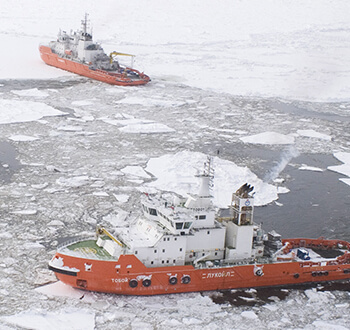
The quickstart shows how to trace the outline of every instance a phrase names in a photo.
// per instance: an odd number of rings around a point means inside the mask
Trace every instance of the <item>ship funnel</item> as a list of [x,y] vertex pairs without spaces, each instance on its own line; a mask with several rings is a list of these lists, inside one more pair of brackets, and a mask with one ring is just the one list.
[[254,186],[249,185],[251,184],[246,183],[240,187],[236,192],[236,195],[242,198],[247,198],[249,197],[249,193],[253,191],[254,190]]
[[253,191],[254,187],[247,183],[243,184],[232,196],[232,201],[230,207],[233,213],[233,217],[232,218],[234,223],[240,226],[243,225],[252,225],[253,223],[254,199],[253,194],[249,194]]

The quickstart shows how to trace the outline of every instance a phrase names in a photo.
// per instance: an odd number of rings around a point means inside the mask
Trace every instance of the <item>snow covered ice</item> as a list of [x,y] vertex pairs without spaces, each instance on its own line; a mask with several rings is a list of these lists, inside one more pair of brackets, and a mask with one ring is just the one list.
[[[349,291],[316,288],[287,290],[283,299],[272,293],[261,304],[260,291],[240,291],[241,303],[233,303],[234,292],[227,301],[217,293],[196,293],[151,297],[128,297],[79,291],[57,282],[47,266],[61,238],[92,235],[96,225],[126,226],[138,216],[141,192],[163,190],[184,194],[195,191],[198,183],[193,176],[208,154],[214,156],[215,180],[213,190],[216,206],[224,207],[229,203],[232,191],[247,181],[255,186],[257,205],[268,205],[256,209],[255,218],[267,214],[263,221],[283,235],[325,236],[349,239],[350,149],[350,70],[350,5],[348,1],[264,1],[175,1],[59,1],[21,1],[3,1],[0,12],[0,39],[5,46],[0,55],[0,250],[0,329],[49,329],[54,323],[54,329],[251,329],[349,329]],[[137,55],[135,66],[151,76],[152,82],[142,87],[114,87],[86,79],[46,65],[40,59],[37,45],[54,39],[59,29],[77,29],[85,12],[89,12],[95,36],[107,52],[115,50]],[[305,183],[295,184],[305,177],[314,179],[314,191]],[[304,206],[293,204],[295,200],[305,202]]]

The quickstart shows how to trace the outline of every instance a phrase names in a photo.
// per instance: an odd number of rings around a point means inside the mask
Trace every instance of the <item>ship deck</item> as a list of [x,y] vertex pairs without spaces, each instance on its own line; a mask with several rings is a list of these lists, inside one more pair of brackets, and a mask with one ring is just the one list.
[[118,259],[114,257],[107,252],[104,248],[100,247],[96,244],[96,240],[92,239],[90,240],[85,240],[81,241],[81,240],[71,244],[65,246],[58,252],[62,252],[72,256],[81,257],[87,258],[87,259],[110,260],[114,260]]
[[[89,259],[93,259],[111,261],[119,260],[117,256],[113,256],[105,249],[97,245],[95,239],[80,240],[82,239],[71,242],[67,242],[64,246],[59,249],[59,252],[76,257]],[[337,257],[342,255],[345,252],[339,249],[325,250],[306,248],[310,255],[309,262],[323,262],[333,260]],[[296,257],[297,248],[294,248],[291,252],[282,256],[278,256],[277,260],[272,261],[272,258],[264,257],[259,258],[258,262],[263,264],[267,263],[284,262],[307,261]],[[253,264],[257,262],[257,260],[223,260],[220,262],[214,262],[210,267],[228,267],[232,266]],[[209,266],[205,263],[208,261],[204,261],[197,264],[190,263],[186,263],[186,265],[192,265],[196,268],[206,268]],[[295,256],[291,257],[292,253]]]

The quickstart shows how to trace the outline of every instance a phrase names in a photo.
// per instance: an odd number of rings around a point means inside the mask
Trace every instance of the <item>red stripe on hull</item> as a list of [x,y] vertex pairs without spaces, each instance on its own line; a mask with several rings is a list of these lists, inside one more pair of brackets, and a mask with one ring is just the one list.
[[137,80],[133,80],[128,78],[124,78],[122,74],[108,73],[107,71],[99,70],[91,70],[88,65],[69,60],[69,59],[60,58],[58,55],[53,53],[49,47],[45,46],[40,46],[39,49],[42,60],[47,64],[64,70],[96,80],[104,82],[112,85],[129,86],[143,85],[148,83],[151,80],[148,76],[136,70],[127,68],[132,71],[139,75],[141,79]]
[[[278,286],[328,281],[350,280],[350,264],[324,265],[320,263],[288,262],[282,262],[257,265],[262,266],[263,276],[255,275],[255,265],[243,265],[197,269],[192,266],[176,266],[152,268],[147,268],[133,255],[121,255],[118,261],[105,261],[79,258],[57,253],[55,257],[63,259],[65,266],[80,269],[76,277],[56,272],[57,278],[70,286],[91,291],[130,295],[152,295],[187,292],[220,290],[244,288]],[[184,276],[190,276],[190,282],[186,284],[181,281]],[[137,279],[137,287],[131,287],[129,281]],[[177,277],[177,283],[172,285],[169,281],[171,277]],[[150,286],[144,286],[143,279],[150,279]]]

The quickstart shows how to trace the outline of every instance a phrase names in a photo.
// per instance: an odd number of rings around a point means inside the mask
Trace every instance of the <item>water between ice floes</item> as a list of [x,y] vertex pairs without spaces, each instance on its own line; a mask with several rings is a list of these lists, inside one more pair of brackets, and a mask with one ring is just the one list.
[[[13,328],[28,317],[54,321],[59,329],[64,327],[64,316],[86,313],[93,316],[91,326],[100,329],[121,328],[127,329],[142,328],[147,329],[180,328],[197,329],[267,328],[345,329],[350,323],[350,318],[347,312],[350,300],[348,286],[317,288],[247,290],[219,293],[194,293],[160,297],[123,297],[93,293],[83,293],[77,298],[69,294],[62,297],[47,295],[37,292],[35,288],[52,280],[47,264],[60,237],[92,234],[96,223],[126,225],[133,220],[139,210],[138,198],[144,184],[154,179],[150,176],[120,171],[127,166],[146,166],[148,159],[185,150],[214,155],[248,168],[262,178],[278,165],[289,146],[278,144],[244,144],[240,138],[264,132],[275,132],[294,138],[293,147],[298,151],[277,174],[279,185],[291,191],[280,195],[278,202],[256,209],[255,218],[257,222],[263,222],[266,229],[274,229],[284,236],[323,236],[350,239],[348,221],[350,187],[338,180],[342,175],[327,170],[328,166],[341,164],[332,156],[334,152],[349,150],[349,103],[326,103],[318,104],[297,102],[283,106],[282,100],[252,99],[205,91],[169,82],[155,82],[140,88],[113,87],[83,79],[68,79],[64,81],[2,81],[2,99],[20,101],[25,109],[27,102],[39,102],[63,112],[62,116],[50,116],[33,121],[2,124],[0,132],[0,204],[1,226],[0,291],[1,297],[0,314],[9,318],[1,319],[5,327]],[[309,130],[328,135],[331,139],[323,139],[297,134],[301,130]],[[293,107],[306,109],[307,115],[297,111]],[[302,166],[319,170],[301,170]]]

